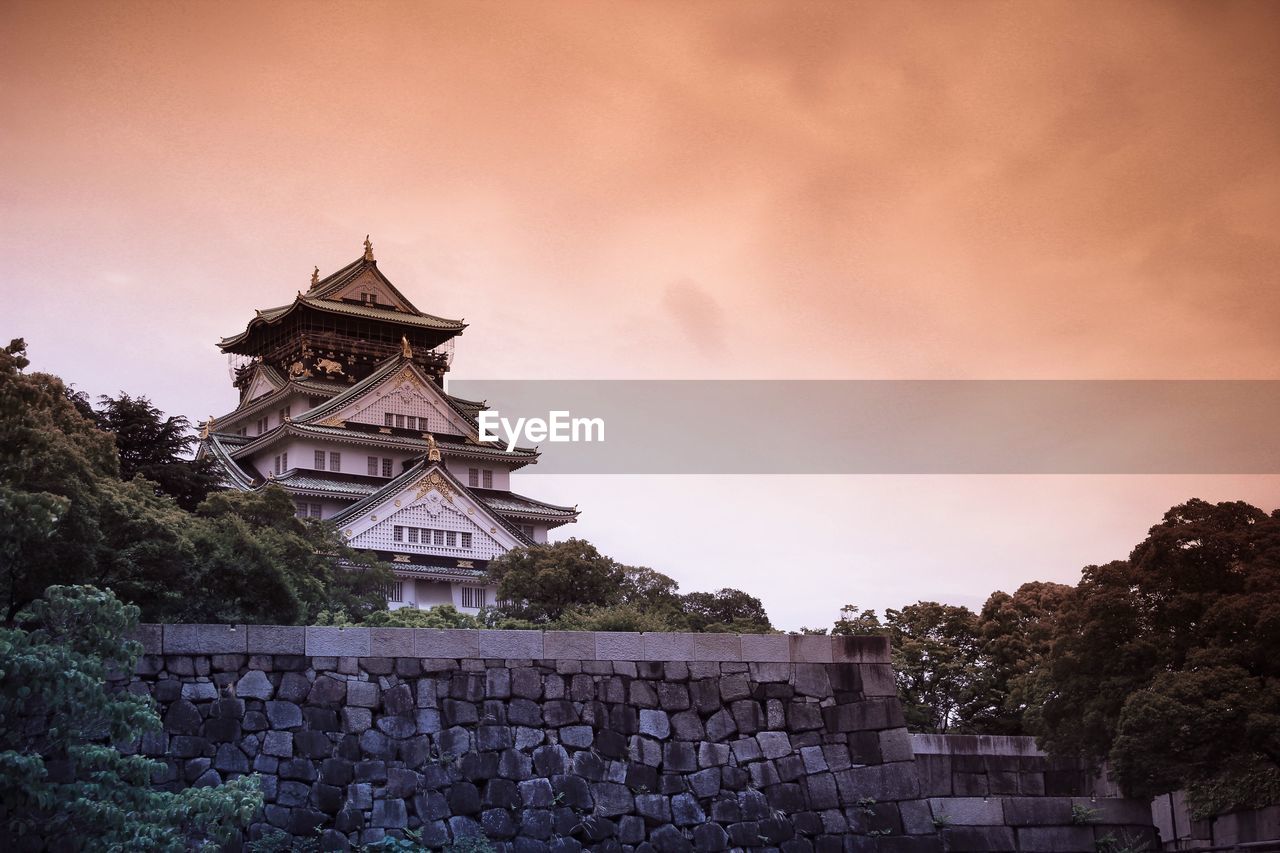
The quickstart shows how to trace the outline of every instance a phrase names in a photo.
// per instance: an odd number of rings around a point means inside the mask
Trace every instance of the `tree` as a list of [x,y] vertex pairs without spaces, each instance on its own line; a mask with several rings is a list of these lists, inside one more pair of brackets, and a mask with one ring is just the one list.
[[1055,754],[1078,756],[1095,763],[1110,759],[1124,788],[1142,796],[1188,786],[1193,800],[1219,787],[1228,775],[1243,773],[1280,776],[1280,750],[1274,733],[1280,729],[1280,661],[1274,653],[1280,645],[1280,512],[1269,515],[1243,502],[1218,503],[1194,500],[1172,508],[1125,560],[1085,568],[1081,582],[1063,601],[1049,654],[1035,681],[1040,706],[1033,710],[1045,747]]
[[488,580],[498,585],[499,599],[511,603],[502,609],[509,615],[539,623],[554,622],[571,607],[612,605],[619,602],[626,576],[623,566],[603,555],[588,541],[571,538],[561,542],[535,545],[510,551],[488,563]]
[[359,624],[366,626],[381,627],[426,628],[459,628],[472,629],[484,627],[477,617],[458,611],[452,604],[436,605],[427,611],[411,607],[376,611],[365,617]]
[[745,592],[731,588],[723,588],[713,593],[701,592],[690,593],[682,597],[681,605],[690,631],[697,632],[770,633],[773,629],[761,600]]
[[1028,734],[1025,717],[1033,701],[1032,679],[1049,650],[1054,630],[1054,617],[1072,588],[1068,585],[1047,582],[1030,582],[1022,585],[1011,595],[1002,591],[991,593],[977,618],[977,628],[980,647],[979,680],[974,684],[973,698],[961,712],[963,728],[987,734],[1018,735]]
[[963,712],[972,702],[981,671],[980,646],[975,615],[968,608],[922,601],[899,610],[886,609],[883,624],[873,611],[864,611],[853,605],[845,606],[832,631],[832,635],[888,634],[897,687],[908,725],[914,730],[927,732],[970,731]]
[[151,698],[109,686],[111,674],[131,673],[142,647],[124,636],[137,623],[138,608],[121,604],[111,593],[80,586],[51,588],[17,617],[19,626],[0,628],[0,747],[0,832],[15,850],[66,849],[180,851],[204,841],[224,842],[248,825],[263,804],[255,777],[240,778],[215,788],[192,788],[176,793],[153,789],[150,778],[165,765],[137,754],[126,755],[112,744],[135,744],[143,733],[161,728]]
[[386,607],[385,588],[395,579],[386,565],[349,548],[334,525],[297,519],[293,500],[283,489],[273,485],[256,492],[216,492],[201,504],[189,525],[196,555],[193,560],[194,583],[208,594],[187,598],[177,617],[184,621],[310,623],[323,611],[342,613],[356,622]]
[[[286,493],[274,486],[252,493],[215,493],[188,513],[141,475],[124,481],[113,435],[99,429],[59,378],[41,373],[26,374],[25,344],[17,339],[0,353],[0,618],[10,619],[48,585],[87,583],[110,590],[139,607],[148,621],[300,622],[312,619],[322,610],[341,611],[356,621],[385,606],[383,591],[391,572],[369,557],[352,551],[332,525],[300,522]],[[117,424],[154,420],[147,405],[126,397],[111,419]],[[162,431],[169,454],[184,440],[171,417]],[[126,454],[130,465],[148,465],[140,451]]]
[[187,458],[197,440],[190,430],[190,422],[183,416],[166,416],[144,396],[135,398],[121,391],[118,397],[102,396],[93,418],[99,428],[115,436],[122,479],[130,480],[139,475],[155,484],[160,492],[170,496],[184,509],[192,511],[220,484],[221,478],[216,460],[211,455],[198,460]]

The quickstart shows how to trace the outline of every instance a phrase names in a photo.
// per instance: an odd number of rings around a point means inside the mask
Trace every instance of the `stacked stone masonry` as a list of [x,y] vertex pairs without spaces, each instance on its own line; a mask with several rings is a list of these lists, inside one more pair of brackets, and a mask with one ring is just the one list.
[[213,784],[250,773],[259,774],[266,803],[252,839],[280,830],[338,850],[413,830],[433,849],[468,836],[484,836],[496,851],[889,851],[893,853],[1016,851],[1093,853],[1113,840],[1117,847],[1153,837],[1149,810],[1130,801],[1041,796],[1045,784],[1022,781],[1036,772],[1015,770],[1008,790],[989,786],[977,796],[959,796],[948,768],[948,790],[917,755],[896,696],[887,640],[879,638],[172,625],[140,627],[144,651],[129,689],[151,693],[158,704],[164,728],[131,747],[166,762],[157,784],[169,788]]

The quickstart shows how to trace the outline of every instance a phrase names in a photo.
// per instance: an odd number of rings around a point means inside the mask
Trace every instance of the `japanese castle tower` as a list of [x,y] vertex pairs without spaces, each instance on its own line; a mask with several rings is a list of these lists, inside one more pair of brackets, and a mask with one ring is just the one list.
[[394,569],[398,580],[389,594],[391,607],[451,604],[468,613],[494,603],[494,590],[483,581],[486,563],[515,547],[547,541],[548,530],[576,520],[578,510],[541,502],[510,491],[511,472],[537,461],[537,450],[478,441],[477,416],[486,404],[454,397],[443,389],[455,339],[467,324],[420,312],[379,269],[367,238],[363,256],[327,277],[313,273],[310,288],[285,305],[257,311],[243,332],[221,340],[220,349],[232,355],[240,401],[235,410],[203,424],[200,451],[219,460],[227,486],[248,491],[278,484],[295,499],[298,516],[334,522],[353,548],[373,551]]

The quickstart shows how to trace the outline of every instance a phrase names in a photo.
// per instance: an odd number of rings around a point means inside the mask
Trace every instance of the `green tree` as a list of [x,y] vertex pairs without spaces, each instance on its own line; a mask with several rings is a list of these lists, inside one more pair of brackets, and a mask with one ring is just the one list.
[[209,456],[199,459],[188,458],[197,440],[191,431],[190,422],[183,416],[166,416],[144,396],[135,398],[121,391],[118,397],[102,396],[92,416],[97,426],[115,437],[122,479],[130,480],[139,475],[155,484],[160,492],[170,496],[185,510],[192,511],[219,485],[221,478],[216,460]]
[[483,627],[482,622],[475,616],[458,611],[452,604],[436,605],[428,610],[406,607],[393,610],[382,610],[371,613],[361,621],[360,625],[377,627],[432,628],[463,628],[470,629]]
[[886,609],[883,624],[874,611],[864,611],[853,605],[845,606],[832,631],[833,635],[889,634],[897,687],[908,725],[914,731],[931,732],[970,731],[964,712],[971,704],[980,679],[981,665],[977,618],[968,608],[923,601],[898,610]]
[[681,606],[686,618],[689,630],[696,632],[767,633],[774,631],[762,602],[757,598],[743,591],[731,588],[723,588],[714,592],[693,592],[682,597]]
[[1274,650],[1280,647],[1280,513],[1268,514],[1243,502],[1218,503],[1194,500],[1172,508],[1125,560],[1085,568],[1081,582],[1063,602],[1050,651],[1035,682],[1040,704],[1033,710],[1044,744],[1052,753],[1079,756],[1098,764],[1109,757],[1125,790],[1143,796],[1188,786],[1193,796],[1217,788],[1230,774],[1275,775],[1280,769],[1280,748],[1275,733],[1280,730],[1280,661]]
[[499,599],[510,603],[502,609],[508,615],[538,623],[551,622],[559,618],[571,607],[608,606],[620,602],[626,577],[624,567],[602,554],[588,541],[573,538],[560,542],[535,545],[510,551],[488,563],[488,579],[498,586]]
[[[188,513],[141,475],[123,481],[114,437],[85,415],[83,402],[55,376],[24,372],[28,365],[22,340],[16,340],[0,352],[0,616],[10,620],[49,584],[88,583],[111,590],[140,608],[148,621],[300,622],[314,618],[321,610],[341,611],[356,621],[385,606],[383,590],[392,577],[388,569],[349,548],[332,525],[305,523],[294,517],[295,507],[285,492],[273,486],[255,493],[214,493]],[[181,425],[168,418],[166,454],[182,446]],[[155,419],[130,399],[128,418],[117,409],[116,423]],[[143,455],[132,452],[126,456],[131,465],[146,467]]]
[[1022,585],[1011,595],[1002,591],[994,592],[987,600],[977,618],[979,649],[979,676],[974,684],[973,698],[961,712],[962,726],[967,730],[986,734],[1019,735],[1028,734],[1026,715],[1033,701],[1033,678],[1049,650],[1054,630],[1054,617],[1071,590],[1071,586],[1049,582],[1030,582]]
[[111,593],[82,587],[52,587],[18,616],[18,626],[0,628],[0,770],[0,828],[11,849],[128,850],[179,851],[207,841],[224,843],[249,823],[263,804],[255,777],[241,778],[215,788],[194,788],[175,793],[153,789],[150,779],[164,764],[140,755],[125,755],[111,744],[135,744],[143,733],[161,728],[150,698],[109,686],[108,679],[132,671],[141,646],[124,638],[137,621],[138,608],[121,604]]

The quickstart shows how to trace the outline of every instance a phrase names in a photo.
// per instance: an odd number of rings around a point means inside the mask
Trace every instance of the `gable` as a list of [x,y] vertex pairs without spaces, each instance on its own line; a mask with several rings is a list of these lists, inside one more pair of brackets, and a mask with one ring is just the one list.
[[[467,559],[490,560],[522,544],[489,510],[460,489],[438,467],[433,467],[370,510],[345,525],[344,533],[353,548],[416,554],[428,554]],[[432,531],[427,543],[419,532],[416,542],[410,542],[408,529]],[[463,547],[461,536],[464,532],[471,537],[470,547]],[[397,526],[404,528],[400,542],[394,538]],[[445,542],[437,546],[435,531],[440,531]],[[454,534],[452,546],[447,544],[450,533]]]
[[418,431],[474,438],[475,433],[470,423],[448,404],[438,386],[420,376],[407,362],[398,372],[348,402],[321,423],[339,425],[348,421],[381,427],[386,426],[386,416],[391,414],[394,425],[396,416],[417,418]]
[[283,386],[271,381],[266,372],[259,367],[255,372],[255,375],[247,387],[243,397],[243,401],[248,402],[276,390]]
[[349,282],[331,292],[324,295],[325,299],[340,301],[345,300],[360,302],[366,301],[364,294],[372,294],[375,298],[376,304],[386,307],[392,307],[401,312],[413,312],[413,308],[391,288],[371,269],[366,269]]

